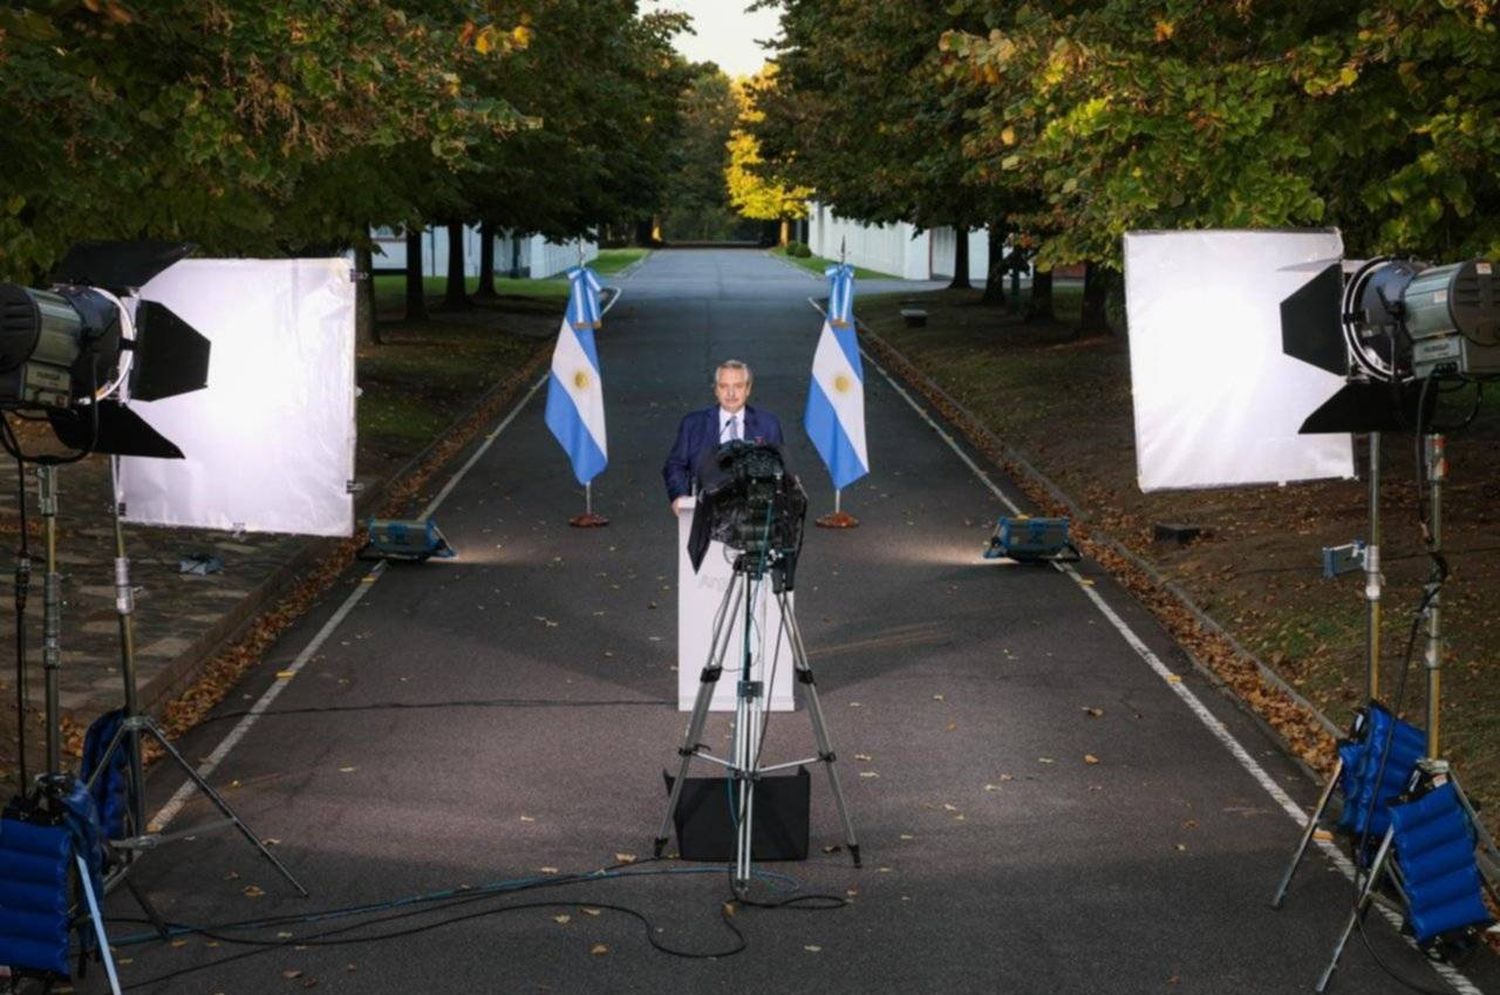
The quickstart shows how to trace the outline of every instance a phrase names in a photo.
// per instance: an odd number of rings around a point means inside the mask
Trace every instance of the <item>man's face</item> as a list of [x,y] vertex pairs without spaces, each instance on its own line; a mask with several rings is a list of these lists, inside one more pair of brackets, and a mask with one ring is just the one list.
[[716,371],[715,394],[719,404],[724,410],[732,414],[737,413],[744,407],[751,393],[751,387],[745,370],[728,368]]

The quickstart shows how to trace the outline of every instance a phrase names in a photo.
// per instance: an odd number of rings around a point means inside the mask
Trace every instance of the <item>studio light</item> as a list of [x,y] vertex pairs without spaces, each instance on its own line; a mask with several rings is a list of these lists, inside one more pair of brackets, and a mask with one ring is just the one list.
[[1406,258],[1379,257],[1353,266],[1347,281],[1339,264],[1331,264],[1282,302],[1282,329],[1286,354],[1347,379],[1347,385],[1309,415],[1301,428],[1305,434],[1402,430],[1417,422],[1421,381],[1430,376],[1484,378],[1500,374],[1500,290],[1491,261],[1475,259],[1436,267]]
[[76,450],[159,458],[182,458],[181,449],[126,408],[129,399],[155,400],[203,389],[207,383],[210,342],[162,304],[135,299],[135,289],[191,250],[185,245],[100,243],[74,249],[58,269],[59,282],[49,290],[0,283],[0,410],[45,412],[61,442]]

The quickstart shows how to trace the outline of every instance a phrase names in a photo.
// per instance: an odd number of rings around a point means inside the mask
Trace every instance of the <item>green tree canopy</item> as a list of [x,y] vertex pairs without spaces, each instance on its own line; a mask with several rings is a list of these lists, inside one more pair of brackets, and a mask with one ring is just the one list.
[[118,0],[87,0],[81,3],[25,4],[0,11],[0,97],[14,122],[0,137],[6,176],[0,214],[0,272],[26,280],[45,272],[70,243],[87,238],[159,237],[195,241],[212,253],[275,253],[283,246],[350,237],[351,214],[377,220],[401,207],[379,197],[394,184],[365,182],[403,155],[417,154],[421,165],[458,166],[478,143],[504,138],[520,120],[506,100],[474,91],[465,81],[470,63],[505,57],[509,35],[477,28],[467,3],[407,5],[391,0],[289,0],[285,2],[158,0],[149,5],[127,6]]

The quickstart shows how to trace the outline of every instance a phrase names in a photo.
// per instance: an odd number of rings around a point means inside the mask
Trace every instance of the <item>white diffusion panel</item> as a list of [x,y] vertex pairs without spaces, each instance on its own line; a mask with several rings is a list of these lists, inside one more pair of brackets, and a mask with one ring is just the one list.
[[1238,485],[1353,476],[1353,447],[1350,435],[1299,435],[1303,420],[1344,385],[1344,379],[1282,353],[1280,303],[1343,253],[1338,231],[1306,231],[1201,231],[1128,233],[1125,237],[1125,276],[1139,485],[1143,490]]
[[153,402],[131,402],[130,408],[183,450],[184,460],[121,458],[121,487],[128,522],[241,531],[349,536],[353,528],[353,501],[347,486],[354,476],[355,422],[354,348],[355,290],[349,262],[340,259],[188,260],[172,265],[141,289],[141,299],[162,302],[211,341],[207,389]]

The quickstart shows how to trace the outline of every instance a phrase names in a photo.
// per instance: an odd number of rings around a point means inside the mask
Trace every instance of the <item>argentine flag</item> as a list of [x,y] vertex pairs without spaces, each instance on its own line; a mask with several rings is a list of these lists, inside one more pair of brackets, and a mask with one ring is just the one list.
[[830,289],[829,306],[813,361],[812,378],[804,419],[804,429],[829,470],[834,488],[841,490],[868,472],[864,416],[863,375],[855,328],[852,318],[853,269],[845,264],[829,268]]
[[568,306],[560,330],[552,361],[545,415],[546,424],[568,455],[577,481],[586,485],[607,466],[607,449],[602,385],[593,331],[600,326],[599,285],[594,273],[582,265],[567,272],[571,282]]

